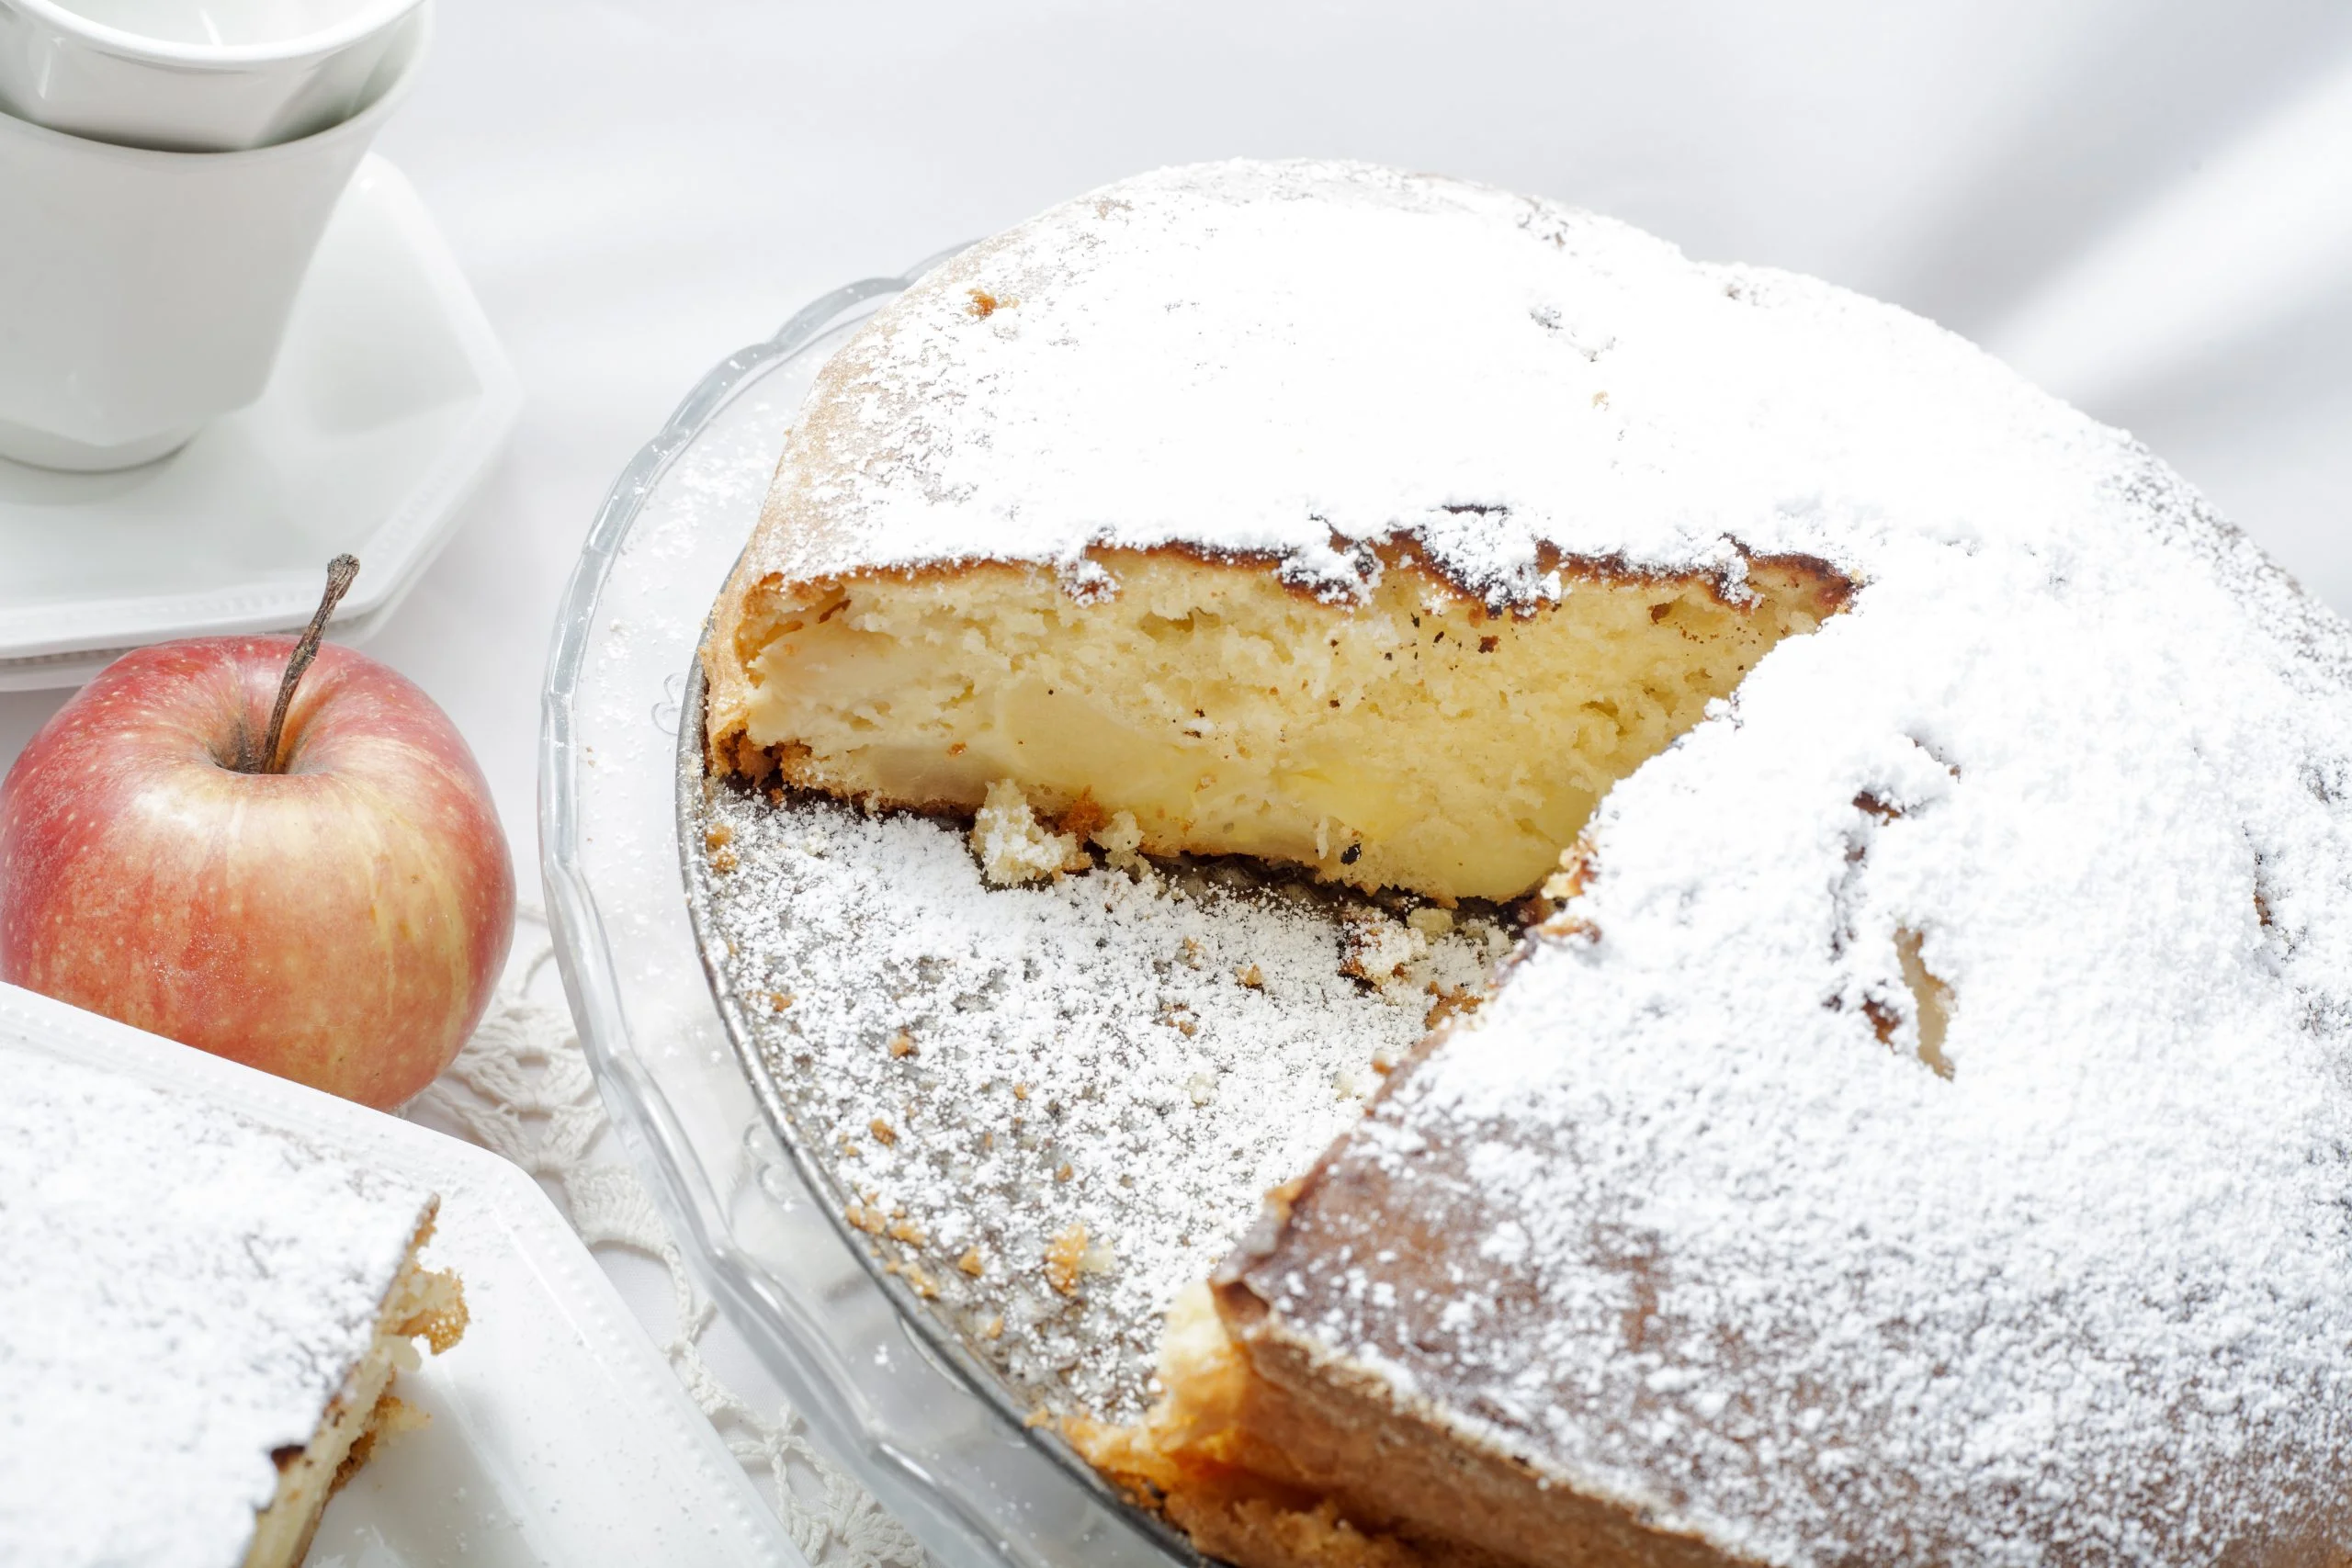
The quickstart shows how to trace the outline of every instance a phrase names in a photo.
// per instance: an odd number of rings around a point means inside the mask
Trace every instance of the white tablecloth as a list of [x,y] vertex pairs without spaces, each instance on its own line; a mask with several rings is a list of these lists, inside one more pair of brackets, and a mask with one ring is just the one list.
[[[1578,3],[1051,3],[815,6],[775,0],[446,0],[427,75],[381,142],[431,204],[519,367],[530,399],[518,434],[447,549],[370,649],[420,682],[453,716],[481,757],[535,897],[534,746],[549,618],[582,534],[615,472],[707,367],[841,281],[889,271],[1122,174],[1165,163],[1232,155],[1344,154],[1471,176],[1615,212],[1706,256],[1792,266],[1912,307],[1984,342],[2049,387],[2141,434],[2339,610],[2352,604],[2352,8],[2336,0],[1984,0]],[[63,694],[0,694],[0,762],[11,759]],[[660,1337],[670,1333],[667,1280],[613,1265]],[[757,1404],[767,1397],[755,1369],[722,1343],[710,1353]]]

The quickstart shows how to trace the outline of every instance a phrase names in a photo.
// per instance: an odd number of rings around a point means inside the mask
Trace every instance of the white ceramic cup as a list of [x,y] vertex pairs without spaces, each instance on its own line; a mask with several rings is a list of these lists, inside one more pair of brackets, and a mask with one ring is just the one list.
[[424,0],[0,0],[0,112],[86,139],[152,149],[211,152],[247,150],[305,138],[349,118],[379,96],[413,46]]
[[326,223],[356,167],[413,77],[429,34],[429,18],[407,34],[390,82],[350,119],[299,141],[248,152],[196,153],[121,148],[0,116],[0,456],[45,467],[91,471],[130,467],[173,452],[212,419],[254,401],[265,389],[300,285]]

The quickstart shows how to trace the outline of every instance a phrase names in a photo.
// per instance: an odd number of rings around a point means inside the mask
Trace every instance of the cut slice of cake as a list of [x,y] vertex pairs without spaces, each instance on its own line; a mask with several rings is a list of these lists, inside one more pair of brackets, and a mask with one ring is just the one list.
[[289,1568],[301,1561],[330,1496],[383,1436],[423,1418],[391,1393],[397,1371],[417,1365],[416,1338],[438,1353],[458,1342],[468,1317],[459,1280],[421,1264],[438,1203],[435,1196],[220,1110],[17,1045],[0,1045],[0,1560],[56,1565],[138,1563],[191,1568]]
[[279,1472],[276,1491],[256,1522],[243,1568],[291,1568],[301,1562],[328,1501],[371,1456],[379,1440],[423,1425],[424,1417],[391,1392],[399,1371],[414,1371],[421,1362],[415,1341],[422,1339],[435,1356],[458,1343],[468,1324],[468,1311],[461,1284],[455,1273],[425,1269],[417,1256],[431,1237],[435,1200],[428,1200],[426,1216],[419,1225],[401,1270],[378,1313],[372,1339],[329,1403],[308,1443],[297,1453],[288,1445],[272,1452]]

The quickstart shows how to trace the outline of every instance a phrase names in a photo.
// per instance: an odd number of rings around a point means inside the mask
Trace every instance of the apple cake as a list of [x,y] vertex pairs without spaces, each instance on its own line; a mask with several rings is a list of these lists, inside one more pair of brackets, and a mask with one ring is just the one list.
[[[1055,209],[942,265],[883,310],[819,373],[703,650],[708,768],[744,802],[855,801],[876,843],[920,817],[953,822],[1016,927],[1045,888],[1106,914],[1167,865],[1257,864],[1408,904],[1414,923],[1510,908],[1527,927],[1484,1002],[1439,1021],[1319,1151],[1276,1177],[1258,1222],[1170,1297],[1149,1410],[1057,1409],[1057,1427],[1135,1499],[1244,1568],[1653,1564],[2343,1563],[2352,1544],[2352,637],[2158,461],[1929,323],[1821,283],[1760,267],[1703,265],[1612,220],[1480,186],[1359,164],[1229,163],[1145,175]],[[909,977],[876,968],[865,999],[771,992],[776,1015],[863,1007],[876,1082],[927,1042],[879,1029]],[[850,1223],[906,1248],[890,1266],[952,1281],[956,1258],[878,1190]],[[1031,1241],[1018,1266],[1063,1292],[1115,1263],[1085,1231]],[[1027,1025],[1043,1064],[1087,1010],[1057,992]],[[925,1108],[906,1098],[863,1139],[886,1172]],[[723,870],[749,850],[718,827],[707,850]],[[1368,988],[1406,970],[1355,958]],[[1108,961],[1082,981],[1125,996]]]
[[458,1279],[418,1261],[433,1228],[437,1199],[220,1110],[26,1048],[0,1048],[0,1242],[11,1262],[0,1287],[0,1388],[8,1413],[0,1452],[0,1560],[49,1564],[172,1563],[196,1568],[290,1568],[302,1561],[327,1501],[383,1436],[424,1419],[391,1393],[396,1371],[417,1365],[416,1338],[440,1353],[461,1337],[468,1316]]

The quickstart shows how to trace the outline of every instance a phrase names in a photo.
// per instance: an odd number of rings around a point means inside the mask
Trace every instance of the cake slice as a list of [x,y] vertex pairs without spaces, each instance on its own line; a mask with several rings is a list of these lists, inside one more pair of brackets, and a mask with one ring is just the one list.
[[416,1366],[419,1337],[437,1354],[459,1339],[468,1315],[458,1280],[419,1262],[437,1210],[436,1197],[222,1111],[17,1045],[0,1044],[0,1561],[59,1565],[137,1563],[192,1568],[289,1568],[301,1561],[329,1498],[384,1434],[423,1420],[391,1393],[397,1371]]

